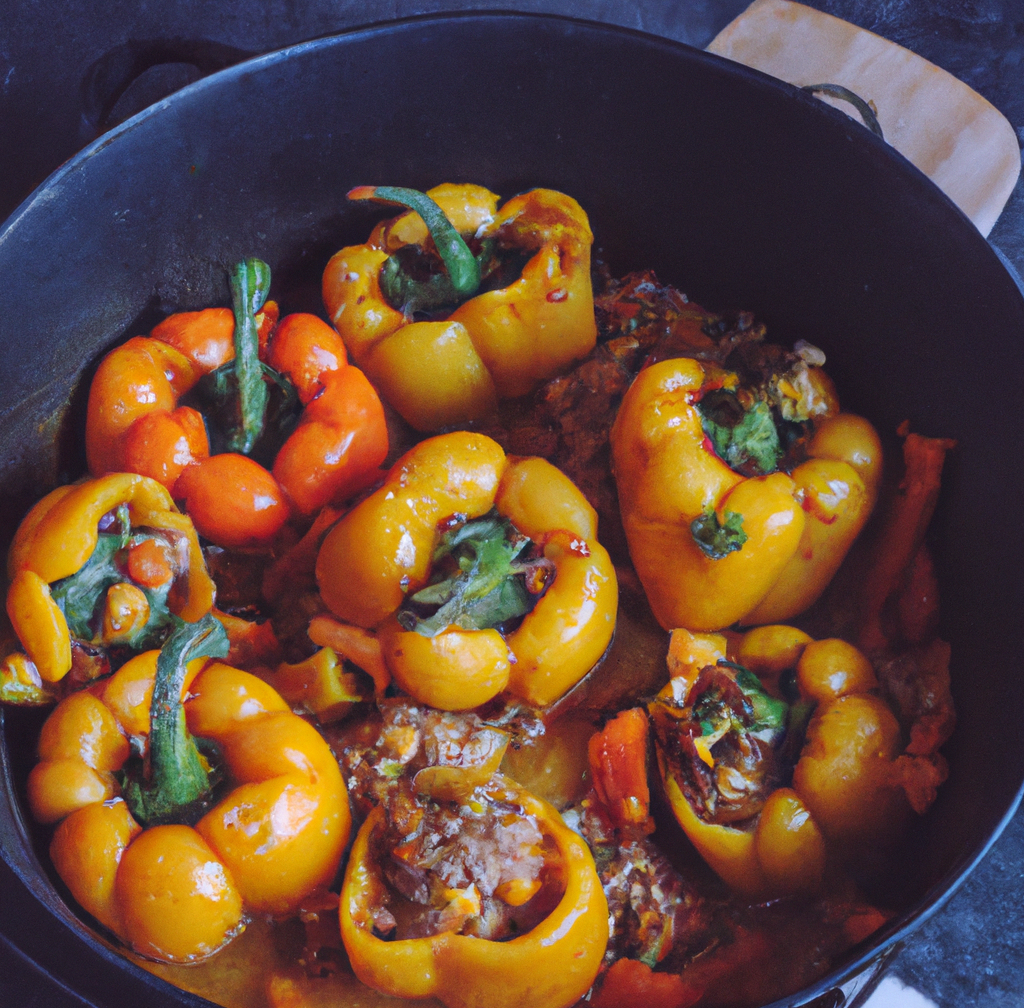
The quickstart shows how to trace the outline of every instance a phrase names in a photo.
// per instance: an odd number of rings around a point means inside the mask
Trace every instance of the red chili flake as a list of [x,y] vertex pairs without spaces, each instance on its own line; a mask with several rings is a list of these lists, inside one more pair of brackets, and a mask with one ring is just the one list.
[[549,292],[546,296],[546,300],[549,302],[556,303],[564,301],[568,298],[568,292],[564,289],[560,288]]
[[438,530],[442,533],[456,528],[461,525],[466,523],[468,519],[468,514],[457,512],[440,522],[437,526]]

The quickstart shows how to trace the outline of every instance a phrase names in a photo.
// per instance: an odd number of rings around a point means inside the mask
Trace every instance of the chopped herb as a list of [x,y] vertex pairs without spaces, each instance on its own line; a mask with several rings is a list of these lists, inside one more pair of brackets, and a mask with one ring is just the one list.
[[777,731],[786,726],[790,708],[784,700],[773,697],[766,692],[757,676],[742,666],[736,676],[736,682],[753,709],[753,720],[750,726],[752,731]]
[[548,561],[526,559],[533,543],[518,532],[507,519],[491,514],[446,531],[432,558],[436,572],[434,581],[410,597],[397,618],[406,629],[431,638],[450,624],[465,629],[481,629],[495,627],[520,617],[531,611],[536,599],[527,586],[527,574],[539,567],[549,566]]
[[718,456],[732,468],[747,475],[763,475],[776,471],[783,452],[771,407],[766,401],[759,399],[749,408],[744,408],[736,394],[723,388],[706,394],[697,405],[702,421],[702,425]]
[[404,764],[396,760],[384,758],[377,764],[376,769],[381,775],[391,779],[396,779],[402,776],[404,769]]
[[722,559],[730,553],[739,550],[747,540],[747,536],[742,527],[743,519],[741,514],[730,511],[725,511],[725,523],[721,522],[713,508],[709,507],[705,512],[691,522],[691,532],[694,540],[706,556],[713,560]]

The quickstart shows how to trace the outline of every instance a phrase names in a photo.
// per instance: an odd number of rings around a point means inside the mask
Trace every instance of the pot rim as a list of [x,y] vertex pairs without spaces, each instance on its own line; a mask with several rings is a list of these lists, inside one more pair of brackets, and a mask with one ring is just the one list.
[[[12,213],[0,228],[0,247],[16,233],[19,224],[36,206],[59,197],[62,183],[117,140],[143,127],[148,120],[225,82],[262,71],[305,54],[353,43],[362,38],[415,28],[468,20],[560,22],[614,35],[630,36],[718,68],[759,92],[781,92],[804,105],[807,115],[823,116],[828,120],[848,116],[794,86],[749,67],[678,41],[621,25],[545,12],[524,12],[498,8],[431,13],[357,26],[262,54],[207,75],[151,105],[94,140],[48,176]],[[0,858],[60,927],[105,961],[192,1008],[212,1005],[203,997],[189,993],[145,971],[97,936],[66,904],[35,855],[21,808],[13,791],[3,712],[0,708]],[[942,908],[994,844],[1024,799],[1024,780],[996,826],[980,846],[963,854],[914,906],[893,918],[888,924],[861,943],[861,951],[815,983],[794,994],[770,1003],[766,1008],[803,1005],[855,978]],[[888,161],[889,168],[915,186],[923,182],[963,221],[989,251],[998,267],[1008,272],[1024,300],[1024,284],[1006,258],[980,233],[950,198],[894,148],[855,122],[857,141],[873,146],[872,156]],[[59,962],[39,962],[20,947],[8,914],[0,925],[0,941],[54,984],[89,1007],[101,1008],[102,1003],[89,1001],[61,980]],[[23,848],[13,852],[12,841]],[[10,823],[3,809],[10,808]]]

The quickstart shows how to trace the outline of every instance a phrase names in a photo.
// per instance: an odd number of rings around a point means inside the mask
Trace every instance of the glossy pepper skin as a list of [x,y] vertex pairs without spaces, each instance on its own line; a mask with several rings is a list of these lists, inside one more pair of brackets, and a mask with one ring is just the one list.
[[777,579],[765,595],[741,620],[745,625],[772,624],[792,618],[812,605],[830,582],[873,510],[882,473],[882,449],[877,433],[868,420],[845,412],[828,417],[817,425],[807,447],[809,458],[794,468],[791,474],[805,514],[804,528],[797,548]]
[[192,962],[210,955],[241,930],[247,913],[288,915],[312,889],[331,883],[351,828],[348,802],[338,766],[327,744],[312,727],[296,715],[270,686],[253,676],[216,661],[190,661],[183,691],[189,731],[218,744],[233,789],[192,826],[171,823],[141,829],[120,797],[114,774],[128,760],[130,736],[142,749],[148,744],[150,704],[158,652],[148,652],[133,659],[108,679],[62,700],[43,726],[39,746],[40,761],[29,777],[29,800],[34,816],[42,822],[59,822],[50,848],[55,867],[81,906],[139,954],[166,962]]
[[[617,607],[617,580],[608,554],[597,541],[595,512],[568,478],[543,458],[507,458],[495,441],[476,433],[456,432],[423,441],[394,464],[382,486],[343,517],[325,538],[317,559],[317,578],[324,601],[340,620],[368,629],[378,627],[384,659],[399,687],[423,702],[447,710],[471,709],[505,689],[536,706],[546,706],[566,692],[598,661],[612,638]],[[407,595],[426,585],[443,524],[455,514],[475,519],[493,508],[542,548],[543,556],[554,566],[554,579],[518,627],[503,638],[496,630],[447,627],[431,638],[401,627],[393,617]]]
[[108,353],[101,362],[90,386],[86,426],[86,446],[89,471],[96,477],[108,472],[136,472],[155,478],[170,490],[183,469],[192,461],[206,457],[210,450],[202,419],[196,411],[177,404],[202,376],[233,358],[234,315],[228,307],[174,314],[155,327],[148,337],[135,337]]
[[388,453],[388,438],[383,405],[362,371],[348,364],[346,348],[336,331],[314,315],[299,313],[286,316],[274,332],[267,355],[270,365],[293,381],[304,409],[297,426],[276,455],[272,473],[299,514],[312,516],[326,504],[343,502],[381,477],[379,467]]
[[372,835],[381,823],[383,812],[379,806],[370,813],[356,837],[346,870],[340,905],[341,934],[354,972],[361,981],[385,993],[406,998],[436,997],[450,1008],[517,1008],[523,1004],[542,1008],[568,1008],[587,992],[598,972],[608,938],[608,908],[589,848],[578,835],[566,827],[554,807],[518,788],[516,801],[523,813],[534,816],[555,847],[564,881],[564,893],[552,912],[536,927],[514,939],[499,942],[450,932],[423,938],[384,941],[374,936],[371,909],[379,904],[385,885],[380,868],[372,856]]
[[[830,862],[857,860],[897,834],[905,822],[906,804],[891,769],[901,749],[900,729],[894,714],[877,694],[878,683],[869,660],[853,646],[839,639],[814,640],[794,627],[775,625],[757,628],[727,643],[725,636],[675,631],[670,651],[672,679],[662,694],[685,698],[704,665],[727,658],[755,672],[770,691],[776,689],[780,674],[792,669],[802,700],[815,706],[793,774],[792,786],[774,789],[754,819],[738,826],[709,822],[699,814],[686,796],[660,745],[656,750],[665,792],[678,822],[704,859],[727,884],[749,898],[760,899],[817,891]],[[713,746],[704,759],[714,760]]]
[[[174,314],[155,327],[149,337],[136,337],[110,352],[102,361],[90,387],[86,435],[88,466],[94,475],[115,471],[134,472],[154,478],[180,499],[193,494],[198,519],[204,521],[212,541],[228,548],[270,542],[293,509],[303,516],[312,515],[326,503],[345,500],[375,480],[389,444],[381,401],[361,371],[348,365],[346,349],[338,333],[316,316],[297,312],[278,321],[277,305],[269,301],[255,317],[260,358],[293,382],[304,407],[297,426],[278,451],[271,473],[246,456],[233,455],[239,478],[261,486],[254,503],[237,494],[236,510],[248,516],[248,527],[223,532],[215,508],[198,499],[205,483],[215,488],[224,477],[210,459],[210,448],[202,414],[178,402],[204,376],[234,359],[235,318],[228,307]],[[259,501],[273,499],[276,511],[272,519]],[[187,480],[178,486],[181,475],[192,469]]]
[[590,352],[597,340],[590,272],[590,249],[593,239],[586,215],[573,198],[551,190],[537,189],[512,198],[498,209],[498,197],[481,186],[444,184],[427,192],[466,239],[496,239],[499,248],[530,256],[518,278],[503,288],[477,293],[436,321],[416,322],[403,308],[390,305],[381,290],[380,275],[389,257],[407,246],[423,246],[429,235],[420,215],[410,211],[377,227],[366,244],[342,249],[330,260],[323,276],[323,296],[328,313],[359,365],[412,426],[424,432],[477,419],[492,409],[497,398],[523,395]]
[[[45,682],[57,682],[70,671],[72,661],[71,638],[66,617],[52,597],[50,585],[79,571],[89,560],[97,546],[100,519],[125,504],[132,526],[168,532],[178,544],[178,563],[184,571],[168,601],[174,613],[191,623],[211,610],[216,589],[206,569],[196,532],[189,517],[179,513],[166,489],[154,480],[136,474],[116,473],[55,489],[31,509],[18,528],[8,555],[9,592],[6,599],[9,617],[26,653]],[[107,597],[108,611],[114,589],[114,585]]]
[[[881,460],[877,437],[868,423],[846,413],[825,417],[807,447],[808,459],[788,474],[782,470],[746,478],[718,457],[705,434],[696,404],[707,389],[721,387],[723,378],[689,357],[662,361],[642,370],[626,394],[611,433],[614,472],[630,554],[656,617],[665,629],[717,630],[735,623],[785,619],[805,609],[823,591],[867,517],[873,504]],[[739,515],[746,540],[737,548],[714,559],[696,543],[692,523],[712,513],[721,526]]]

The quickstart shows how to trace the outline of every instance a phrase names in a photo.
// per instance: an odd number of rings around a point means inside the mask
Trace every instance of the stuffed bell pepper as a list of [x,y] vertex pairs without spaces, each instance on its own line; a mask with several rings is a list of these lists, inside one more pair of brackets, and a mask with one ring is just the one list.
[[227,636],[213,615],[192,624],[181,623],[160,651],[142,652],[109,677],[60,701],[44,724],[39,741],[39,758],[28,782],[29,804],[37,821],[58,824],[50,849],[54,865],[80,906],[139,954],[158,961],[185,963],[206,958],[242,930],[249,914],[288,916],[310,892],[333,882],[350,830],[349,806],[338,764],[324,739],[260,679],[209,658],[227,654]]
[[360,370],[349,366],[345,346],[336,331],[315,316],[298,312],[279,321],[276,303],[266,301],[271,271],[261,260],[240,262],[230,275],[235,310],[220,307],[171,315],[155,327],[149,337],[136,337],[111,351],[102,361],[90,386],[86,433],[88,465],[94,476],[116,471],[140,473],[159,481],[184,505],[204,537],[227,549],[271,543],[292,512],[309,518],[327,503],[342,502],[377,479],[388,445],[384,413],[378,396]]
[[112,665],[140,651],[160,645],[172,631],[176,618],[193,623],[212,609],[214,590],[191,519],[179,512],[166,489],[153,479],[121,472],[57,488],[31,508],[17,531],[8,556],[7,614],[24,650],[24,656],[12,656],[4,663],[4,677],[18,669],[34,678],[40,701],[50,687],[72,672],[78,685],[110,672]]
[[649,706],[663,786],[676,819],[705,860],[728,885],[747,897],[758,899],[818,891],[829,865],[869,861],[903,829],[910,808],[894,763],[902,751],[900,723],[879,693],[879,684],[868,658],[842,639],[813,640],[799,629],[765,625],[728,644],[724,636],[674,631],[669,651],[670,682]]
[[612,638],[617,610],[617,580],[609,556],[596,537],[596,514],[571,481],[544,459],[507,457],[495,441],[475,433],[457,432],[424,440],[394,464],[381,487],[346,514],[325,537],[315,565],[322,600],[343,623],[377,632],[387,669],[399,687],[420,701],[445,710],[467,710],[481,705],[505,690],[537,707],[550,705],[585,675],[602,656]]
[[611,433],[614,475],[630,554],[657,620],[667,629],[716,630],[734,624],[772,623],[792,617],[812,604],[828,584],[873,508],[882,464],[878,435],[865,419],[840,411],[819,351],[805,344],[780,360],[767,344],[753,349],[742,374],[688,357],[664,360],[642,370],[626,393]]
[[568,1008],[587,992],[598,972],[609,936],[608,907],[588,844],[565,825],[556,810],[496,771],[509,742],[509,734],[482,722],[476,715],[441,712],[398,698],[380,702],[382,718],[378,740],[369,749],[347,754],[353,772],[350,788],[367,813],[349,856],[340,902],[341,935],[353,970],[361,981],[386,994],[408,998],[436,997],[450,1008]]
[[409,211],[376,227],[366,244],[344,248],[330,260],[323,276],[323,295],[328,314],[357,362],[400,413],[416,430],[431,431],[480,418],[493,408],[498,397],[522,396],[588,353],[597,342],[590,271],[592,235],[587,218],[577,202],[562,193],[539,188],[514,197],[498,208],[498,197],[481,186],[445,184],[424,193],[396,187],[359,187],[349,192],[349,199],[370,199],[409,207]]

